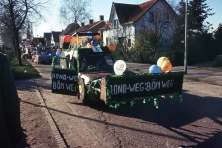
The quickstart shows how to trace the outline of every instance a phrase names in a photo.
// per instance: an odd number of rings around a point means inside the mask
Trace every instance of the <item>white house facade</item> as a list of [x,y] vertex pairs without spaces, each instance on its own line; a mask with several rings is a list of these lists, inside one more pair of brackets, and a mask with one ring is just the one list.
[[[170,39],[175,31],[175,20],[176,14],[169,4],[164,0],[153,0],[137,5],[123,4],[117,3],[113,3],[112,6],[109,20],[110,24],[108,24],[106,28],[103,28],[103,41],[105,45],[109,45],[111,43],[117,44],[121,44],[129,48],[133,46],[135,39],[137,33],[144,27],[152,29],[157,29],[162,36],[170,40]],[[132,11],[126,11],[130,14],[124,14],[124,11],[127,9]]]

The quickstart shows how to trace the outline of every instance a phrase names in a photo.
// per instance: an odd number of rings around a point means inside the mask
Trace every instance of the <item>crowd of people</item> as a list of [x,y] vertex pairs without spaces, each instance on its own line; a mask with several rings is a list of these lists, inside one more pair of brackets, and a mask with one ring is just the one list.
[[32,59],[32,56],[35,54],[39,55],[43,54],[47,54],[58,55],[56,54],[62,50],[62,49],[57,46],[53,46],[51,47],[45,46],[40,43],[40,44],[37,45],[37,47],[29,46],[31,45],[27,46],[22,46],[20,47],[22,55],[22,58],[28,59]]

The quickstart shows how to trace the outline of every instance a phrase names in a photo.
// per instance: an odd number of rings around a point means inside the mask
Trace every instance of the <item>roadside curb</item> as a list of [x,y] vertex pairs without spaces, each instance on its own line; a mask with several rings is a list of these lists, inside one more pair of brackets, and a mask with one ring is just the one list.
[[47,105],[46,105],[42,96],[39,89],[38,88],[37,83],[36,85],[35,79],[33,80],[35,84],[36,90],[35,92],[37,96],[39,99],[40,105],[45,107],[43,108],[42,109],[45,114],[45,116],[49,124],[54,137],[59,147],[60,148],[67,148],[67,147],[62,137],[61,136],[59,131],[53,119],[53,118],[50,113],[47,107]]

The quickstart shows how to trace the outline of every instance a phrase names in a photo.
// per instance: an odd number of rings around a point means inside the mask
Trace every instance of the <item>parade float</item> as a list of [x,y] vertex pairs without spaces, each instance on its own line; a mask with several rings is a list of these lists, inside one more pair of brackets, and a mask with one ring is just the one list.
[[[155,107],[158,108],[158,100],[162,98],[172,98],[176,97],[182,103],[182,89],[184,72],[171,72],[172,65],[167,57],[160,57],[158,60],[156,65],[153,65],[147,68],[147,73],[137,73],[127,70],[126,63],[122,60],[113,60],[111,53],[115,48],[113,44],[100,48],[98,39],[100,38],[98,33],[77,33],[72,36],[65,36],[64,39],[63,48],[60,57],[53,57],[52,64],[52,70],[51,74],[52,78],[52,93],[56,93],[68,95],[78,96],[79,101],[83,103],[87,102],[88,100],[101,101],[113,108],[117,108],[122,104],[130,103],[131,105],[135,104],[137,100],[143,99],[144,103],[148,101],[153,101]],[[78,44],[78,38],[81,36],[87,36],[92,39],[92,42],[85,47],[71,48],[70,43],[74,40]]]

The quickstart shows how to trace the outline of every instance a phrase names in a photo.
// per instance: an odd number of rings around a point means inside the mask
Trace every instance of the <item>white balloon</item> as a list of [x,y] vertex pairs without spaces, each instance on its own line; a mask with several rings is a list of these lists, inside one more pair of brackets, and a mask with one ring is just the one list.
[[126,63],[122,60],[117,60],[114,64],[114,71],[116,75],[122,75],[126,69]]

